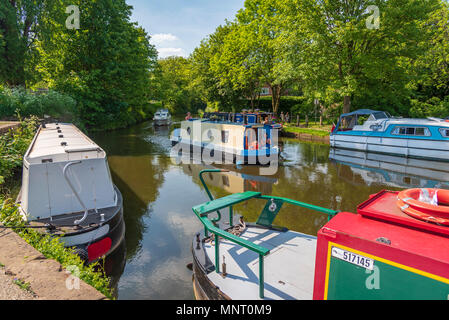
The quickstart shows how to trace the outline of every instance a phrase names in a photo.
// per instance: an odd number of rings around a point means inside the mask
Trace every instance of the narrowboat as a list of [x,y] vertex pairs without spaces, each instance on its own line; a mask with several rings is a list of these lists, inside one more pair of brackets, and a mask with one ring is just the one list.
[[203,161],[211,163],[227,163],[267,165],[271,165],[273,161],[277,161],[279,157],[279,153],[278,138],[281,125],[273,122],[273,115],[268,113],[241,114],[237,113],[207,113],[200,119],[190,119],[181,122],[181,128],[174,130],[171,138],[172,146],[179,146],[176,151],[192,155],[201,154]]
[[23,174],[21,191],[17,200],[22,215],[32,226],[42,226],[46,233],[59,237],[66,247],[75,247],[80,257],[90,262],[94,261],[114,251],[124,237],[125,229],[123,217],[123,201],[121,193],[113,183],[109,169],[105,151],[72,124],[55,123],[42,125],[38,130],[23,159]]
[[339,122],[331,133],[330,140],[331,147],[358,150],[368,152],[372,152],[397,155],[409,158],[418,158],[442,161],[449,161],[449,121],[437,118],[417,119],[396,118],[392,117],[386,112],[366,109],[362,109],[354,112],[341,115]]
[[[357,207],[356,213],[337,211],[290,199],[265,195],[252,191],[232,194],[215,200],[204,184],[211,200],[191,208],[205,228],[194,236],[192,243],[193,267],[193,286],[195,297],[200,300],[366,300],[447,299],[449,290],[449,236],[449,212],[444,202],[449,200],[449,191],[433,189],[414,189],[401,192],[384,190],[372,196]],[[273,221],[281,213],[283,205],[292,205],[328,216],[328,222],[313,236],[273,225]],[[265,201],[265,205],[256,223],[249,223],[234,214],[234,206],[250,201]],[[426,198],[435,198],[435,194],[442,195],[436,206],[428,204]],[[217,171],[206,170],[199,175]]]
[[171,124],[171,116],[168,110],[166,109],[160,109],[155,112],[153,119],[153,124],[156,126],[167,126]]
[[393,155],[387,155],[383,154],[342,149],[331,148],[329,155],[330,162],[336,165],[338,177],[354,185],[365,185],[382,184],[397,188],[412,188],[416,187],[425,188],[432,188],[449,189],[449,162],[442,162],[420,159],[407,158]]

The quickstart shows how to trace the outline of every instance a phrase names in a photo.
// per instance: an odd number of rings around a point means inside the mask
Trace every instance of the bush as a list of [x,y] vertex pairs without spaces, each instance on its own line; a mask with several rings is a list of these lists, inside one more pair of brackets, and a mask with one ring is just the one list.
[[0,118],[13,118],[17,112],[24,117],[35,116],[42,118],[44,115],[48,115],[54,118],[58,118],[71,115],[76,114],[76,108],[77,104],[75,100],[69,96],[51,90],[45,93],[36,93],[21,87],[16,88],[0,88]]
[[38,124],[37,117],[33,117],[23,121],[21,121],[19,128],[15,130],[11,130],[7,133],[0,136],[0,187],[4,182],[5,180],[13,176],[16,170],[22,167],[23,157],[33,138]]

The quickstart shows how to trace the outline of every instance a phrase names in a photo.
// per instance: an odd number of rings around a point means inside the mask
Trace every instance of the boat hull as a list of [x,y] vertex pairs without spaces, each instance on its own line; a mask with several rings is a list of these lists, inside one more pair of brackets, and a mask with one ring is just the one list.
[[409,158],[424,159],[442,161],[449,161],[449,141],[444,141],[424,139],[410,139],[376,136],[345,134],[333,134],[330,138],[331,147],[343,149],[356,150],[360,151],[395,155]]
[[[278,148],[274,148],[261,150],[246,150],[240,149],[240,150],[229,148],[223,148],[220,146],[212,146],[198,143],[198,144],[172,138],[171,141],[173,147],[178,146],[179,155],[185,155],[186,153],[193,158],[206,162],[212,162],[218,164],[258,165],[264,166],[277,164],[279,157],[279,152]],[[217,154],[221,153],[221,157]]]
[[171,120],[169,119],[154,119],[153,122],[154,125],[157,126],[167,126],[171,124]]
[[[85,221],[80,224],[80,228],[73,227],[75,220],[82,218],[83,212],[70,214],[56,215],[50,218],[34,220],[33,224],[50,224],[56,228],[56,231],[50,232],[51,235],[60,236],[60,241],[67,247],[75,248],[75,252],[83,259],[89,262],[93,262],[115,251],[123,240],[125,235],[125,225],[123,215],[123,198],[118,188],[114,186],[117,196],[117,205],[110,208],[98,209],[98,213],[90,211]],[[17,201],[20,202],[20,197]]]

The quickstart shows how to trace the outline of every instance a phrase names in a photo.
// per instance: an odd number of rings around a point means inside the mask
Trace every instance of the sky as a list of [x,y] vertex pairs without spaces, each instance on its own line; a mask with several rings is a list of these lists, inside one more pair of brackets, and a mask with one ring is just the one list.
[[244,6],[244,0],[126,0],[128,4],[134,7],[131,20],[137,22],[152,37],[151,41],[156,47],[159,53],[160,58],[174,55],[188,57],[204,38],[215,31],[218,26],[225,23],[226,19],[232,21],[238,10]]

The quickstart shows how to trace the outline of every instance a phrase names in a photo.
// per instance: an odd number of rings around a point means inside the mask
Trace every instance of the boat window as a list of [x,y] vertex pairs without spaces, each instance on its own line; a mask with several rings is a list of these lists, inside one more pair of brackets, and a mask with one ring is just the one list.
[[439,129],[440,132],[443,137],[448,137],[449,139],[449,129],[445,128],[443,128]]
[[377,113],[373,113],[373,115],[377,121],[378,120],[381,119],[385,119],[389,118],[387,114],[384,112],[375,112]]
[[221,134],[222,143],[228,143],[229,139],[229,131],[225,131],[223,130],[222,129]]
[[428,128],[420,127],[397,127],[393,130],[392,134],[395,135],[405,135],[424,136],[431,136],[431,134]]
[[229,177],[225,175],[223,175],[222,178],[223,185],[229,187],[230,185],[229,181]]

